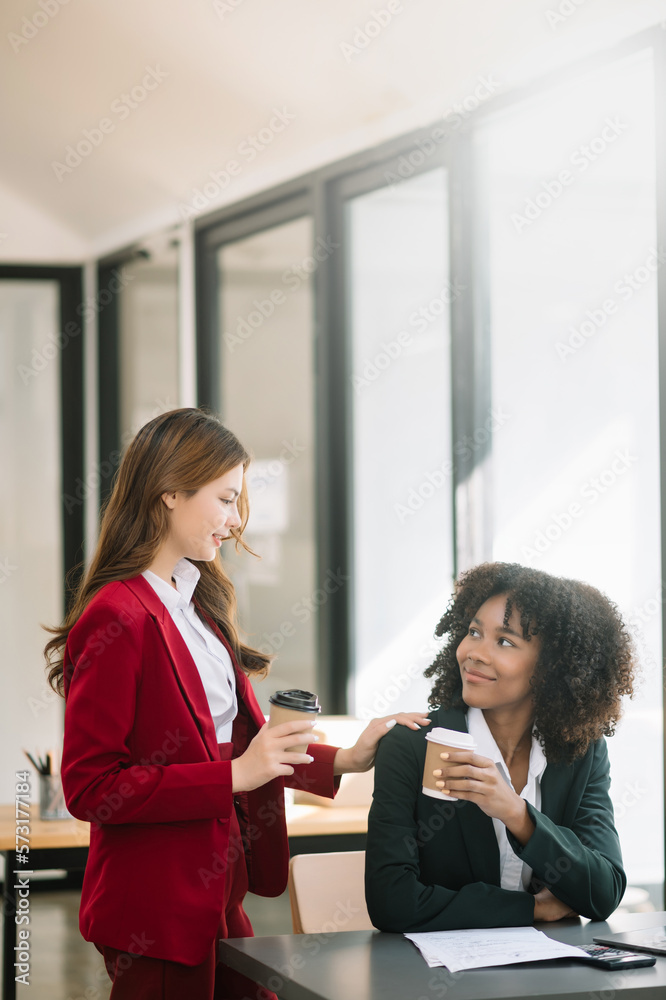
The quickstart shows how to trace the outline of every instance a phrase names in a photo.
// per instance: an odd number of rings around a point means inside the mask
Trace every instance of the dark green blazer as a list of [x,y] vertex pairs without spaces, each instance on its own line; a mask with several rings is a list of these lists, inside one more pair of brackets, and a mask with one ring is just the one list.
[[[426,749],[425,728],[417,732],[397,725],[379,744],[375,767],[375,786],[369,821],[366,854],[366,899],[371,920],[381,931],[400,932],[533,924],[534,902],[530,892],[500,889],[499,850],[491,819],[472,802],[448,802],[423,795],[421,789]],[[507,831],[511,847],[533,871],[532,892],[545,886],[582,916],[602,921],[619,905],[626,883],[609,794],[610,779],[607,747],[603,739],[591,745],[585,756],[571,765],[548,763],[541,779],[541,812],[527,805],[536,828],[525,848]],[[429,714],[433,725],[466,732],[466,717],[462,711],[439,709]]]

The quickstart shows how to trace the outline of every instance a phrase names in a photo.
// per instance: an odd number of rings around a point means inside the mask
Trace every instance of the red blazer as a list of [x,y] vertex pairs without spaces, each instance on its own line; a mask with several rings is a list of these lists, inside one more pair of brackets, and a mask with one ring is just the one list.
[[[231,762],[220,758],[213,721],[198,670],[166,607],[142,575],[132,579],[108,584],[94,597],[68,635],[64,659],[66,703],[62,779],[67,805],[74,817],[91,822],[90,852],[83,885],[79,924],[84,939],[123,950],[192,965],[202,962],[213,944],[222,912],[226,869],[244,849],[251,891],[266,896],[279,895],[287,885],[288,847],[284,810],[284,779],[278,778],[249,793],[232,796]],[[265,721],[246,675],[239,668],[222,632],[207,619],[229,650],[236,674],[238,713],[233,729],[234,756],[240,755]],[[336,748],[314,744],[308,749],[315,762],[300,766],[288,782],[333,797],[339,782],[332,774]],[[239,819],[243,843],[229,845],[230,820],[235,807]]]

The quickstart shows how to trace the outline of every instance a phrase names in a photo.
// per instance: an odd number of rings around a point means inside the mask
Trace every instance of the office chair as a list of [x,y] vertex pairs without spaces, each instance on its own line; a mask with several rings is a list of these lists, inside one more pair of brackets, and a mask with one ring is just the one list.
[[320,933],[372,929],[365,901],[364,886],[365,851],[353,851],[316,854],[301,854],[290,858],[288,885],[294,933]]

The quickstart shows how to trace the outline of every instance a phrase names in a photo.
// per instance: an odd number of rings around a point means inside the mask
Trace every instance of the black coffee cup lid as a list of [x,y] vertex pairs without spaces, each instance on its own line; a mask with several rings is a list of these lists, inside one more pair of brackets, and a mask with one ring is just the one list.
[[274,692],[269,698],[269,702],[277,706],[300,711],[316,713],[320,712],[321,708],[318,702],[317,695],[311,692],[298,689],[292,689]]

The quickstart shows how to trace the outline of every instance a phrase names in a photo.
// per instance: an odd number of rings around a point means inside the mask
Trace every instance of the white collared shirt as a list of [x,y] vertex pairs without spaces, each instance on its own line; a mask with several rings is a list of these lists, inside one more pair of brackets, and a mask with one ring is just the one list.
[[153,588],[166,607],[187,646],[199,672],[214,723],[218,743],[230,742],[233,722],[237,713],[235,674],[229,652],[212,630],[197,614],[192,598],[193,593],[200,576],[200,570],[184,557],[176,565],[173,571],[173,578],[176,584],[176,590],[164,580],[149,570],[144,571],[142,575]]
[[[532,869],[521,861],[511,848],[507,835],[505,825],[498,819],[492,819],[500,855],[501,888],[516,891],[528,889],[532,875]],[[468,730],[477,743],[477,753],[494,761],[503,777],[513,789],[509,772],[505,762],[488,726],[481,709],[470,707],[467,714]],[[533,735],[530,753],[527,781],[519,796],[537,809],[541,809],[541,779],[547,764],[546,757],[540,744]]]

